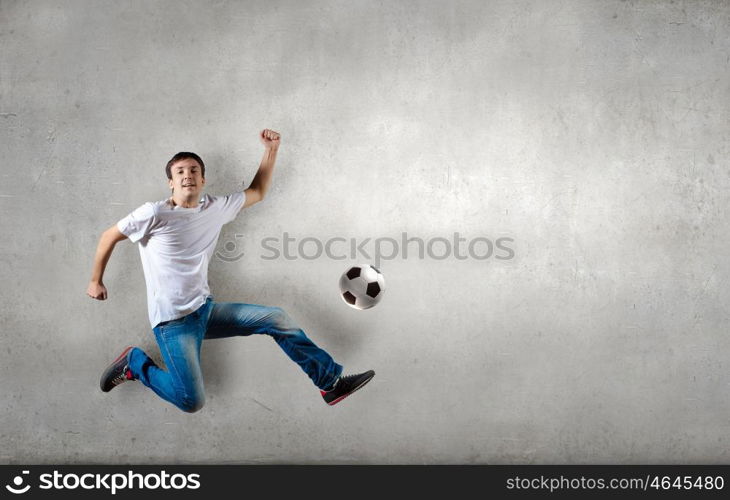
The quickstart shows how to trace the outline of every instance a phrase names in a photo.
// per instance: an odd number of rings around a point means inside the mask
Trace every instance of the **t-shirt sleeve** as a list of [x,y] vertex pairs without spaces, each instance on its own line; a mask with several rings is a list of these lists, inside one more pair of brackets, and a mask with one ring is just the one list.
[[224,196],[218,197],[218,200],[221,204],[221,210],[223,221],[223,225],[235,219],[243,205],[244,205],[246,196],[244,191],[240,191]]
[[131,242],[136,243],[144,237],[149,234],[154,222],[155,217],[155,213],[153,204],[148,202],[139,207],[121,220],[117,222],[117,227],[121,233],[128,237]]

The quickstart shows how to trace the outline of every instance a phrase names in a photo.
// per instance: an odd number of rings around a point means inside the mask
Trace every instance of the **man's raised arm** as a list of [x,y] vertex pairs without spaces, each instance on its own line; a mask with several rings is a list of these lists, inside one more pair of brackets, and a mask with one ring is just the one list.
[[265,148],[263,159],[257,172],[249,187],[245,191],[246,194],[244,208],[261,201],[264,197],[270,186],[274,166],[280,142],[280,134],[270,129],[265,129],[260,134],[260,141],[264,144]]
[[107,296],[107,291],[102,279],[105,269],[107,263],[117,242],[127,238],[124,234],[119,231],[116,224],[105,231],[102,235],[99,241],[94,260],[92,276],[87,289],[87,295],[92,298],[100,300],[106,300]]

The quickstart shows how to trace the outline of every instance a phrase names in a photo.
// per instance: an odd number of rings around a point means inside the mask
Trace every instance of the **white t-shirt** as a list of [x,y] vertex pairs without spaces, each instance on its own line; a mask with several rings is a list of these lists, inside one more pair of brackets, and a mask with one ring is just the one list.
[[185,208],[172,205],[169,200],[145,203],[117,223],[117,228],[133,242],[138,242],[146,282],[149,318],[152,328],[161,322],[177,319],[193,312],[203,305],[210,294],[207,277],[208,269],[222,226],[235,218],[245,201],[245,193],[241,191],[225,196],[204,195],[196,208]]

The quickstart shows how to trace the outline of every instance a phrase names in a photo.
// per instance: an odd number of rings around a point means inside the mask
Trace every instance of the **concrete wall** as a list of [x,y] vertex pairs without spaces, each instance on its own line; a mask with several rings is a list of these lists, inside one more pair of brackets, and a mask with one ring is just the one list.
[[[9,1],[0,1],[0,228],[0,315],[3,341],[0,350],[0,463],[71,463],[728,463],[730,431],[728,306],[729,187],[730,5],[721,1],[348,1],[188,2]],[[223,194],[251,181],[264,151],[256,135],[265,127],[281,132],[282,142],[270,196],[225,227],[209,275],[215,300],[280,305],[350,372],[373,368],[378,374],[367,388],[334,408],[326,406],[309,380],[268,337],[208,341],[202,353],[208,403],[198,414],[184,414],[134,382],[103,395],[97,387],[100,373],[125,345],[136,344],[159,357],[147,317],[143,274],[136,246],[120,242],[107,268],[108,301],[94,301],[84,294],[99,234],[145,201],[168,196],[163,164],[178,150],[196,150],[207,162],[208,194]],[[431,255],[442,256],[458,231],[463,258],[417,255],[418,242],[379,263],[389,287],[381,304],[366,312],[348,308],[338,295],[338,277],[352,262],[371,261],[375,238],[401,239],[403,232],[431,243]],[[293,238],[365,240],[371,258],[264,259],[263,238],[282,238],[285,232]],[[509,238],[514,257],[477,259],[489,250],[484,239]],[[317,245],[310,239],[302,249],[311,256]],[[392,241],[380,240],[386,256],[392,253]]]

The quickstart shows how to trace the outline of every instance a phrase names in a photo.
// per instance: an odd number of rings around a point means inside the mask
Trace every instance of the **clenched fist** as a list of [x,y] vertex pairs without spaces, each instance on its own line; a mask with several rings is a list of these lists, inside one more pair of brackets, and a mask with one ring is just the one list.
[[92,298],[99,300],[107,300],[107,289],[103,283],[93,281],[89,283],[87,290],[87,295]]
[[270,129],[264,129],[260,134],[260,139],[266,148],[267,149],[278,149],[280,142],[280,134]]

